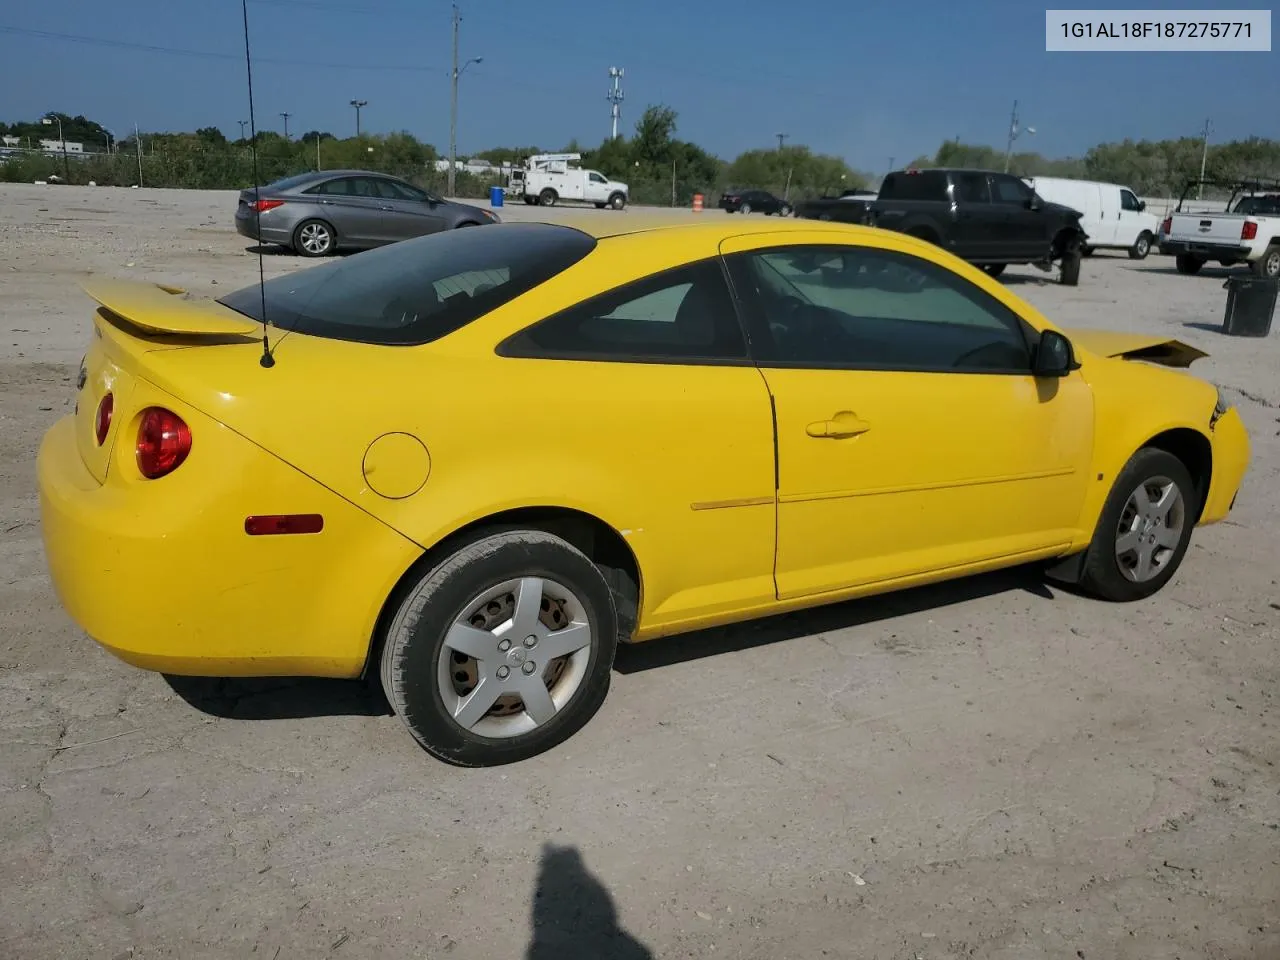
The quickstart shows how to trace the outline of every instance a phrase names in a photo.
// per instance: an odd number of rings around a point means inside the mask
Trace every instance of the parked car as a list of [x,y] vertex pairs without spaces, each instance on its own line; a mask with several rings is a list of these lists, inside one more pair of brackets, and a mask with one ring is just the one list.
[[1019,177],[1009,174],[977,170],[936,168],[900,170],[886,175],[877,198],[871,205],[871,223],[877,227],[899,231],[933,243],[997,276],[1010,264],[1030,264],[1047,271],[1058,262],[1062,284],[1078,285],[1082,249],[1087,242],[1079,211],[1044,200]]
[[1015,293],[938,246],[897,233],[793,219],[752,224],[585,216],[581,226],[517,223],[414,239],[249,286],[215,301],[142,282],[96,281],[86,289],[98,304],[75,407],[44,436],[37,469],[45,554],[57,596],[87,633],[124,661],[169,675],[370,677],[425,750],[452,763],[483,766],[530,757],[572,736],[602,705],[618,643],[646,640],[1034,561],[1110,602],[1149,598],[1174,577],[1196,527],[1226,518],[1251,456],[1242,419],[1213,385],[1177,369],[1205,354],[1166,335],[1059,329]]
[[1077,210],[1081,213],[1080,225],[1089,239],[1081,251],[1087,256],[1100,249],[1126,250],[1130,259],[1141,260],[1147,256],[1155,243],[1159,230],[1159,219],[1146,211],[1146,204],[1128,187],[1117,184],[1051,177],[1025,178],[1036,194],[1047,201]]
[[[1188,182],[1173,214],[1165,219],[1160,230],[1159,248],[1161,253],[1175,255],[1176,270],[1184,274],[1195,274],[1211,259],[1225,267],[1246,263],[1255,276],[1280,279],[1280,181],[1246,180],[1232,182],[1212,179],[1196,179]],[[1230,197],[1222,213],[1197,213],[1183,210],[1193,191],[1197,192],[1203,186],[1231,189]]]
[[795,207],[795,215],[801,218],[850,223],[864,224],[869,222],[871,205],[878,195],[875,191],[863,189],[844,190],[838,197],[825,197],[807,199],[797,203]]
[[768,215],[777,214],[781,216],[791,216],[792,206],[786,201],[775,196],[766,190],[749,189],[737,191],[733,190],[727,191],[721,195],[718,206],[728,213],[738,212],[745,214],[760,212]]
[[236,232],[257,242],[281,245],[307,257],[323,257],[342,249],[353,250],[367,249],[454,228],[499,223],[499,217],[487,209],[447,200],[396,177],[357,169],[302,173],[256,189],[241,190],[235,217]]

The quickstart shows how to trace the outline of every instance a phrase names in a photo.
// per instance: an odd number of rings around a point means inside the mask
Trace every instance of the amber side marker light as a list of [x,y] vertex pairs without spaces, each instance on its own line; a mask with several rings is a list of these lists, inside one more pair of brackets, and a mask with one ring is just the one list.
[[244,524],[245,532],[252,536],[298,534],[312,534],[321,532],[323,528],[323,517],[318,514],[296,514],[292,515],[264,515],[247,517]]

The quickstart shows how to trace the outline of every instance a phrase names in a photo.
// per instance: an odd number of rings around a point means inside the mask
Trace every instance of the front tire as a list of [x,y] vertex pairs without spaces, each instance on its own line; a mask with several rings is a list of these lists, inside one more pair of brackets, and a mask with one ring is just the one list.
[[336,235],[334,229],[327,222],[317,219],[308,219],[298,225],[293,234],[293,250],[302,256],[313,258],[323,257],[333,253],[336,245]]
[[739,208],[739,213],[746,215],[751,213],[752,209],[750,203],[742,203]]
[[1139,450],[1120,472],[1105,503],[1084,562],[1080,585],[1099,598],[1115,602],[1129,602],[1144,599],[1156,593],[1171,579],[1184,558],[1199,511],[1199,495],[1190,474],[1181,460],[1164,450],[1149,447]]
[[778,215],[782,217],[789,217],[793,214],[793,209],[788,203],[783,203],[779,208]]
[[609,200],[609,206],[616,210],[622,210],[626,204],[626,197],[621,193],[614,193]]
[[534,529],[492,532],[460,547],[422,577],[405,598],[388,627],[379,670],[386,699],[420,745],[436,758],[458,766],[488,766],[520,761],[549,750],[573,735],[597,713],[607,694],[617,641],[617,617],[611,592],[602,573],[584,554],[560,538]]
[[1152,243],[1152,236],[1148,233],[1144,231],[1138,236],[1133,245],[1129,248],[1128,255],[1131,260],[1142,260],[1146,258],[1150,252]]

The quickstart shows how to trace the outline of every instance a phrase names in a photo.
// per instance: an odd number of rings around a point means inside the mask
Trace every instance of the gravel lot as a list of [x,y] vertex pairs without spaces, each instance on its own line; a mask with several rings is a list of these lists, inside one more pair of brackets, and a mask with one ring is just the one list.
[[[1177,579],[1153,601],[1110,607],[1048,587],[1031,571],[1016,571],[625,650],[605,709],[568,745],[520,766],[465,772],[430,761],[378,699],[353,682],[175,682],[122,665],[88,641],[58,608],[44,569],[33,466],[40,434],[72,405],[73,375],[90,330],[91,305],[76,286],[88,273],[144,278],[217,294],[256,281],[257,262],[231,228],[234,194],[60,187],[0,186],[0,951],[6,958],[571,958],[1089,958],[1275,958],[1280,956],[1280,754],[1275,707],[1279,597],[1280,333],[1262,341],[1221,336],[1222,270],[1182,278],[1162,256],[1137,264],[1115,254],[1086,261],[1081,287],[1068,290],[1034,270],[1010,270],[1006,281],[1060,323],[1158,332],[1185,338],[1213,354],[1195,370],[1228,389],[1252,433],[1255,459],[1231,521],[1200,532]],[[268,276],[299,268],[303,260],[267,256]]]

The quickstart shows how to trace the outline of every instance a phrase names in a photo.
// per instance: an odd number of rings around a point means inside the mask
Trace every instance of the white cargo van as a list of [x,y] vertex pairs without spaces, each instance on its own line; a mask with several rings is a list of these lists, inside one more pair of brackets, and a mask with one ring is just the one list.
[[1047,201],[1071,207],[1082,214],[1080,224],[1087,237],[1084,253],[1088,254],[1098,249],[1127,249],[1130,259],[1145,259],[1156,240],[1159,224],[1156,215],[1145,213],[1145,205],[1131,189],[1122,185],[1053,177],[1025,178],[1039,196]]

